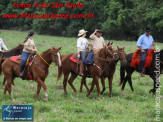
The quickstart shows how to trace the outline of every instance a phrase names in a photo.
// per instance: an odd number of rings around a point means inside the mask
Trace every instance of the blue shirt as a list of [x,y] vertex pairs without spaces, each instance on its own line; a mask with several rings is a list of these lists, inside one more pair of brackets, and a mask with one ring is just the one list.
[[154,40],[152,36],[150,34],[148,38],[148,36],[145,35],[147,34],[144,34],[140,36],[137,42],[137,47],[141,46],[143,50],[144,49],[152,49],[152,43]]

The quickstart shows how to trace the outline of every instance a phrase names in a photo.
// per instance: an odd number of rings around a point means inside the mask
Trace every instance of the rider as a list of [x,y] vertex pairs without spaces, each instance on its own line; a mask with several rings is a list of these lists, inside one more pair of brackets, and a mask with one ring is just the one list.
[[150,35],[151,31],[149,27],[148,28],[147,26],[146,31],[143,35],[140,36],[137,42],[137,47],[139,48],[141,57],[140,69],[141,75],[143,78],[145,75],[145,70],[144,65],[147,51],[150,49],[152,49],[152,46],[154,49],[154,45],[155,45],[153,37]]
[[86,57],[88,52],[88,48],[89,44],[87,39],[85,38],[86,36],[87,31],[86,31],[83,29],[79,31],[78,36],[79,37],[77,41],[77,45],[78,59],[79,57],[82,61],[81,65],[80,66],[80,70],[79,74],[82,75],[83,75],[84,66],[83,61],[84,61]]
[[25,66],[27,60],[29,55],[32,53],[36,53],[37,51],[34,41],[32,38],[34,34],[34,31],[32,30],[31,29],[28,33],[28,34],[24,41],[24,47],[21,57],[22,58],[20,66],[20,73],[19,74],[21,78],[23,75],[23,73]]
[[3,51],[2,48],[6,50],[8,50],[8,49],[4,43],[1,37],[0,40],[0,54],[4,52]]
[[104,38],[102,36],[102,30],[96,29],[93,34],[90,35],[90,39],[92,40],[93,50],[95,54],[99,49],[100,49],[104,47],[105,43]]

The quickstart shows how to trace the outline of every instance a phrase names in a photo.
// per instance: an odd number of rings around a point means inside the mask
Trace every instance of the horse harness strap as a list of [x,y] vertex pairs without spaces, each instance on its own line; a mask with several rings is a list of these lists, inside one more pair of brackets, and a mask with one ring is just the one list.
[[103,72],[102,68],[100,67],[94,63],[93,65],[95,66]]
[[37,53],[40,58],[48,65],[50,65],[46,62],[48,61],[44,61],[46,60],[38,53]]

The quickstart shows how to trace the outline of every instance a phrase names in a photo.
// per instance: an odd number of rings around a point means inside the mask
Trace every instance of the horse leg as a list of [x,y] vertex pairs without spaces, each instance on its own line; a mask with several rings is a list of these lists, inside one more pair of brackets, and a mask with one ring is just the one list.
[[71,73],[71,76],[69,80],[68,81],[69,84],[73,90],[76,95],[77,93],[77,91],[73,84],[74,79],[77,77],[77,74],[73,73]]
[[84,75],[81,80],[80,89],[81,94],[82,92],[82,90],[84,82],[86,78]]
[[156,76],[149,76],[153,79],[154,83],[153,89],[150,89],[149,93],[151,93],[155,94],[155,93],[157,89],[158,87],[159,89],[160,83],[159,81],[157,84],[156,80]]
[[113,76],[109,76],[111,77],[108,77],[109,85],[109,96],[112,97],[112,86]]
[[9,94],[12,99],[14,99],[14,98],[11,92],[12,91],[11,84],[13,80],[13,78],[11,77],[7,79],[7,82],[4,89],[4,97],[6,94],[7,89],[9,93]]
[[86,78],[84,81],[84,85],[88,93],[89,89],[86,83]]
[[[39,78],[35,81],[42,86],[44,90],[45,94],[44,99],[46,102],[48,99],[48,97],[47,88],[44,82],[45,81],[43,81]],[[39,95],[39,94],[38,93],[38,95]]]
[[98,77],[96,77],[95,80],[96,86],[98,93],[98,98],[100,98],[100,90]]
[[68,77],[69,74],[64,74],[64,78],[63,83],[64,92],[66,95],[67,91],[66,89]]
[[87,98],[89,96],[93,89],[95,84],[95,80],[93,78],[92,82],[91,87],[86,96]]
[[37,92],[35,98],[36,102],[38,99],[38,98],[41,88],[41,86],[38,82],[37,88]]
[[105,77],[101,77],[101,81],[103,89],[100,94],[104,94],[103,93],[105,90],[106,89],[105,84]]
[[123,92],[127,81],[128,79],[127,74],[125,78],[124,79],[124,80],[121,90]]
[[128,76],[128,81],[131,89],[132,91],[133,93],[134,91],[132,84],[131,75]]

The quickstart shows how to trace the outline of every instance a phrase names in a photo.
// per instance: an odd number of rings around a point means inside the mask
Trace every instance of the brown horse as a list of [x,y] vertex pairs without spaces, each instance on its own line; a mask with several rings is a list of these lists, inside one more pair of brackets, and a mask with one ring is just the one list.
[[[109,60],[106,60],[104,66],[102,70],[103,70],[102,76],[100,77],[103,88],[103,91],[102,89],[101,94],[105,91],[106,87],[105,89],[105,79],[108,78],[109,84],[109,89],[110,93],[109,95],[111,98],[112,94],[112,86],[113,76],[115,72],[116,66],[118,61],[120,60],[123,65],[126,65],[127,61],[126,60],[126,53],[124,52],[124,48],[126,47],[120,48],[117,46],[118,50],[117,49],[114,53],[114,57],[115,55],[114,59],[110,57],[111,58],[106,58]],[[81,81],[80,92],[82,92],[82,90],[83,84],[87,84],[85,83],[86,81],[86,77],[83,76]],[[111,44],[112,46],[112,43]]]
[[[37,88],[37,92],[35,98],[37,101],[40,91],[40,90],[42,86],[45,92],[45,100],[48,100],[47,88],[44,82],[48,74],[48,70],[49,66],[52,62],[55,62],[57,66],[61,67],[59,66],[63,65],[61,63],[61,59],[59,51],[61,48],[62,47],[58,48],[59,49],[53,48],[49,49],[41,54],[42,55],[36,55],[34,59],[33,63],[29,68],[29,70],[33,77],[36,82],[38,83]],[[5,60],[2,65],[2,70],[7,81],[7,82],[4,89],[4,94],[5,96],[7,89],[8,91],[10,96],[13,98],[12,94],[11,93],[11,85],[15,77],[19,77],[19,74],[20,64],[18,64],[10,60],[12,59],[9,58]],[[0,72],[1,74],[1,70]]]
[[[2,64],[2,63],[5,59],[4,58],[8,58],[12,56],[20,55],[21,54],[24,47],[24,45],[19,44],[19,45],[10,50],[6,52],[2,52],[0,55],[0,61],[1,59],[0,64],[0,68]],[[5,83],[5,79],[4,77],[3,84],[4,86]],[[3,61],[2,59],[3,58]]]
[[[98,93],[98,97],[100,97],[100,91],[99,84],[98,80],[99,78],[102,74],[102,69],[104,65],[105,60],[107,57],[111,57],[114,55],[112,55],[114,50],[113,50],[111,46],[104,46],[104,48],[100,49],[97,53],[96,55],[95,53],[95,62],[94,60],[95,65],[87,66],[87,69],[90,75],[93,79],[92,83],[92,87],[95,83],[97,88]],[[75,94],[76,92],[77,94],[77,91],[73,84],[73,82],[75,79],[79,74],[79,68],[77,68],[81,66],[78,66],[79,64],[73,62],[68,59],[72,56],[72,52],[71,54],[65,55],[62,57],[62,67],[59,67],[58,70],[58,79],[56,80],[59,80],[63,72],[64,77],[63,84],[65,94],[67,92],[66,90],[67,80],[69,81],[68,82],[72,88]],[[69,80],[68,79],[68,77],[71,72],[71,76]],[[88,92],[87,97],[89,96],[90,92]],[[86,85],[86,87],[88,91],[88,87]]]

